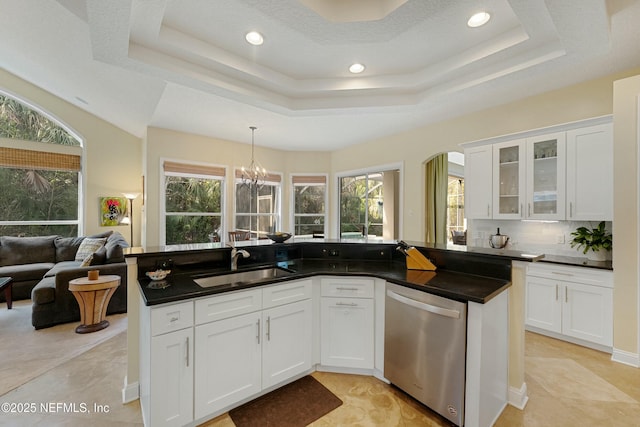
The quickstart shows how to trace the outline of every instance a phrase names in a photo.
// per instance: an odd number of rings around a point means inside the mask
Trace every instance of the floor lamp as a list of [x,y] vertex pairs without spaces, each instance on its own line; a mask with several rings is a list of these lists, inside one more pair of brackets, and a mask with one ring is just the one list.
[[139,193],[123,193],[123,194],[129,201],[129,214],[130,238],[130,246],[132,247],[134,246],[133,239],[133,202],[139,195]]

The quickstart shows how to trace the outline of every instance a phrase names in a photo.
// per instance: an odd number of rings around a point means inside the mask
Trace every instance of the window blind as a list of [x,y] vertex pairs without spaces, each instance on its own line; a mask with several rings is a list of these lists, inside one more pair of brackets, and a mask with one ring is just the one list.
[[198,175],[204,175],[220,177],[225,177],[226,173],[226,168],[222,167],[203,165],[189,164],[170,161],[164,161],[163,166],[165,172],[174,173],[178,173]]
[[81,158],[77,155],[29,150],[6,147],[0,147],[0,166],[12,168],[19,168],[41,170],[61,170],[77,172],[81,171]]
[[[265,177],[265,181],[268,182],[276,183],[280,183],[282,179],[280,175],[271,173],[267,173]],[[240,169],[236,169],[235,172],[235,177],[239,179],[240,178],[242,178],[242,170]]]
[[294,185],[297,184],[326,184],[326,176],[310,176],[296,175],[292,177],[292,181]]

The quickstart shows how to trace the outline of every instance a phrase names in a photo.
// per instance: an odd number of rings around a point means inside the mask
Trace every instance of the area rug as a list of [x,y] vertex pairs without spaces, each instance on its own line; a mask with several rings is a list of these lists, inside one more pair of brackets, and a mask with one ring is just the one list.
[[306,376],[230,411],[229,415],[237,427],[304,427],[343,404],[343,402],[314,378],[310,376]]
[[100,331],[84,334],[75,334],[75,328],[79,325],[79,321],[55,326],[50,328],[35,330],[31,323],[31,300],[26,300],[14,301],[12,310],[7,310],[5,303],[0,303],[0,335],[2,339],[0,347],[0,396],[20,386],[67,361],[91,349],[101,343],[127,329],[127,319],[126,314],[108,315],[106,319],[110,322],[110,326]]

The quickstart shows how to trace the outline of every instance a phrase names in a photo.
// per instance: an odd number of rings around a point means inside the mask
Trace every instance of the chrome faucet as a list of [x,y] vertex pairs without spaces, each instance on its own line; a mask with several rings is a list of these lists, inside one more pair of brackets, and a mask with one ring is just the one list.
[[234,247],[231,252],[231,270],[235,271],[236,269],[237,271],[237,265],[238,259],[240,255],[244,258],[249,258],[251,254],[247,251],[243,249],[237,249]]

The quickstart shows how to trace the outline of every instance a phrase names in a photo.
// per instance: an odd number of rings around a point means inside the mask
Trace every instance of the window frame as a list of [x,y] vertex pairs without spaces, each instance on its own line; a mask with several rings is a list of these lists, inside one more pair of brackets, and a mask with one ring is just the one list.
[[403,239],[403,229],[404,189],[404,162],[396,162],[362,169],[352,170],[336,173],[333,181],[335,186],[335,190],[332,199],[334,202],[334,216],[336,220],[330,227],[332,236],[339,239],[340,237],[340,224],[341,220],[340,213],[340,205],[341,191],[340,182],[342,178],[383,172],[398,171],[398,177],[399,181],[398,186],[398,204],[396,212],[398,216],[398,240]]
[[[291,234],[295,237],[296,221],[296,217],[312,217],[324,216],[323,233],[324,237],[328,236],[329,228],[329,177],[327,173],[294,173],[290,175],[289,183],[290,187],[290,222]],[[321,214],[297,214],[295,210],[296,209],[295,190],[296,186],[302,186],[304,185],[318,185],[316,186],[324,185],[325,189],[324,200],[324,212]],[[298,184],[294,182],[296,178],[304,178],[307,177],[323,177],[325,181],[324,183],[302,183]]]
[[[187,160],[181,159],[161,158],[159,170],[160,175],[159,186],[159,213],[159,244],[163,246],[167,246],[166,239],[166,219],[167,215],[166,206],[166,177],[171,176],[215,180],[221,181],[221,190],[220,213],[194,212],[190,212],[183,215],[175,215],[178,216],[209,216],[214,217],[219,216],[221,226],[220,237],[222,241],[226,232],[226,221],[225,217],[227,185],[227,178],[226,174],[227,166]],[[214,175],[202,173],[171,172],[167,173],[165,170],[165,163],[176,163],[187,167],[191,166],[195,169],[207,168],[224,170],[224,174],[220,175]]]
[[[237,213],[237,189],[238,185],[242,185],[242,178],[240,178],[240,169],[236,169],[234,175],[233,198],[234,196],[233,212],[232,229],[237,230],[237,220],[238,216],[257,217],[255,218],[264,217],[275,216],[275,230],[281,230],[282,224],[282,192],[283,182],[281,173],[271,172],[267,172],[267,178],[264,184],[276,187],[276,200],[274,212],[269,214],[251,213]],[[260,239],[260,233],[256,228],[255,232],[256,236],[255,239]],[[249,230],[251,235],[251,239],[254,239],[253,234],[254,230]]]
[[[66,156],[64,155],[78,156],[80,165],[77,175],[77,215],[75,220],[26,221],[14,220],[0,220],[0,225],[23,225],[27,226],[36,225],[76,225],[77,236],[83,236],[85,228],[85,192],[84,173],[86,166],[86,148],[85,139],[69,125],[59,118],[38,105],[21,97],[8,92],[0,87],[0,95],[19,103],[50,121],[70,135],[77,143],[77,145],[66,145],[47,142],[0,137],[0,147],[12,149],[35,151],[41,153],[51,153]],[[43,170],[37,168],[32,170]]]

